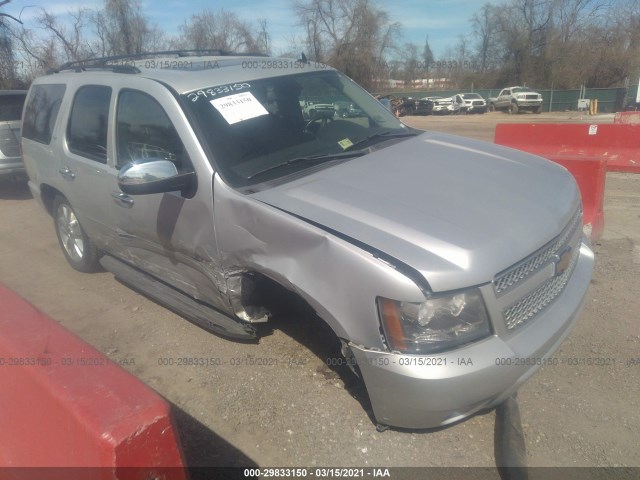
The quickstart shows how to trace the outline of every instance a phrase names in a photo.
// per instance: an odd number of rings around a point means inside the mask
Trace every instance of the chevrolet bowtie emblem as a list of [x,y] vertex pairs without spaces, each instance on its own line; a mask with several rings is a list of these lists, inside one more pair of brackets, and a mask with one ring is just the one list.
[[554,257],[555,271],[554,276],[562,275],[568,268],[570,264],[572,255],[572,248],[568,246],[556,255]]

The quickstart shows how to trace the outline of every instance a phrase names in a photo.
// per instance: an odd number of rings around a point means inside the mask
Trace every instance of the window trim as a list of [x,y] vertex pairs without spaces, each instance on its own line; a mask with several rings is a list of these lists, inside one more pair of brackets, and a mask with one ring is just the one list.
[[118,90],[115,100],[114,125],[114,132],[113,136],[114,140],[114,159],[113,163],[116,170],[120,169],[129,162],[122,164],[119,163],[119,131],[118,127],[120,106],[120,100],[123,93],[135,93],[147,97],[152,101],[155,102],[164,114],[168,122],[170,123],[174,130],[183,147],[190,169],[183,169],[180,173],[191,171],[195,172],[195,168],[187,149],[187,145],[180,134],[176,125],[167,111],[158,98],[147,92],[136,88],[126,87]]

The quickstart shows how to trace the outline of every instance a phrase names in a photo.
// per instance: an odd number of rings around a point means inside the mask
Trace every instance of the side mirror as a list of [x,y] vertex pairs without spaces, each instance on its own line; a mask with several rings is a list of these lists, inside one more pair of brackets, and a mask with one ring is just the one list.
[[123,193],[134,195],[140,195],[180,191],[183,196],[190,196],[195,192],[196,182],[196,177],[195,172],[179,173],[174,163],[168,160],[150,159],[142,163],[129,163],[122,167],[117,177],[118,185]]

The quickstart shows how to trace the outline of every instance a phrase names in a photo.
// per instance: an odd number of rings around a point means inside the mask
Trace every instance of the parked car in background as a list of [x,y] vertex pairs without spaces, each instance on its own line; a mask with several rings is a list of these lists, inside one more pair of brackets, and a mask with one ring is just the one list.
[[360,117],[364,116],[364,112],[353,104],[353,103],[341,101],[337,101],[339,102],[334,102],[333,106],[335,111],[335,116],[342,118],[353,118]]
[[400,98],[396,97],[391,99],[391,110],[398,118],[407,115],[428,115],[432,114],[433,106],[433,101],[422,99],[416,99],[409,97],[404,97]]
[[334,117],[335,113],[335,109],[333,103],[322,103],[310,101],[306,101],[303,110],[303,116],[305,120],[326,119]]
[[27,92],[23,90],[0,90],[0,179],[26,179],[25,171],[21,156],[20,147],[20,135],[22,111]]
[[422,100],[427,100],[433,102],[433,113],[434,115],[438,114],[442,115],[449,114],[455,114],[460,113],[461,109],[461,104],[455,102],[453,97],[426,97]]
[[542,112],[542,105],[543,99],[541,94],[534,91],[527,87],[516,86],[512,87],[504,88],[497,97],[488,99],[489,109],[492,111],[499,110],[514,114],[528,111],[539,114]]
[[390,95],[377,95],[375,98],[389,110],[391,111],[392,109],[392,96]]
[[483,97],[476,93],[460,93],[453,97],[455,101],[460,107],[461,113],[478,113],[482,114],[486,112],[487,108],[487,103]]

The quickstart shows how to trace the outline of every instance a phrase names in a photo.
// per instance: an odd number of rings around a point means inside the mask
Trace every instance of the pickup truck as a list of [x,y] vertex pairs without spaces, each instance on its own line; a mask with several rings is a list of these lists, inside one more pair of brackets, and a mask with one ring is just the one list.
[[513,87],[504,88],[497,97],[489,98],[488,101],[490,111],[502,110],[511,113],[517,113],[525,111],[530,111],[538,114],[542,112],[542,95],[526,87],[515,86]]

